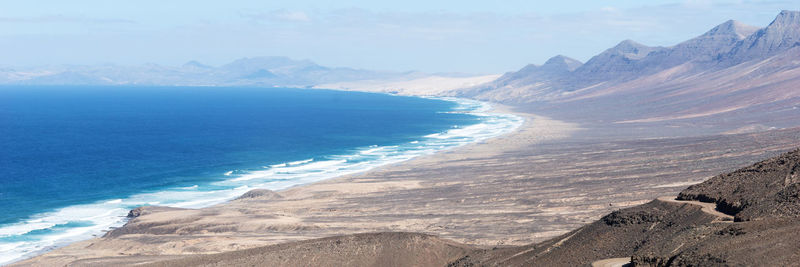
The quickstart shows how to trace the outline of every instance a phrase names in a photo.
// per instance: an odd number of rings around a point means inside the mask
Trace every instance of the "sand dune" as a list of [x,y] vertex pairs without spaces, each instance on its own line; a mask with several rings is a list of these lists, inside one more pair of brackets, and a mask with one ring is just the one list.
[[367,92],[393,93],[402,95],[427,96],[447,96],[452,95],[451,91],[462,88],[477,86],[490,82],[501,76],[499,75],[487,75],[460,77],[454,77],[438,76],[437,75],[419,78],[378,80],[371,80],[335,83],[323,84],[314,86],[314,88],[327,89],[332,89]]

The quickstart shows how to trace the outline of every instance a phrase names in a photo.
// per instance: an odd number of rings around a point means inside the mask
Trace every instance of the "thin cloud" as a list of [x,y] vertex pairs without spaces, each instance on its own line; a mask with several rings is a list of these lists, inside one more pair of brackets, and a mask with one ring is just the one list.
[[311,17],[307,13],[300,11],[278,10],[273,10],[273,11],[262,13],[240,13],[240,16],[249,19],[257,21],[272,21],[295,22],[308,22],[312,21]]
[[284,20],[293,21],[305,22],[310,21],[309,17],[306,13],[302,12],[295,11],[293,12],[285,12],[275,15],[279,18]]
[[46,15],[48,16],[28,17],[0,17],[0,23],[65,23],[88,24],[136,24],[137,22],[132,20],[113,18],[98,18],[76,17],[57,15]]

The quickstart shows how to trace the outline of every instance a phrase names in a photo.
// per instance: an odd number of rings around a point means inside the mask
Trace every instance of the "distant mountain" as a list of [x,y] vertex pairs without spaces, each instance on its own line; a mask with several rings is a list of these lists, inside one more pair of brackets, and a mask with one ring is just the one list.
[[289,77],[296,76],[305,71],[327,70],[327,68],[320,66],[315,63],[308,60],[295,60],[285,57],[256,57],[252,58],[244,58],[236,60],[228,64],[219,67],[219,70],[230,74],[233,79],[241,77],[248,77],[255,78],[257,73],[265,74],[268,72],[273,75],[263,75],[259,78],[267,78],[269,79],[281,77]]
[[258,69],[258,70],[254,72],[240,77],[241,78],[250,80],[257,79],[270,79],[277,78],[278,76],[271,72],[265,69]]
[[579,67],[583,65],[583,63],[579,61],[562,55],[558,55],[547,60],[540,68],[543,72],[558,73],[569,72],[573,71]]
[[561,94],[562,89],[559,85],[563,83],[571,73],[583,65],[580,61],[562,55],[558,55],[549,59],[541,66],[530,64],[515,72],[510,72],[503,75],[495,81],[475,87],[465,89],[461,89],[452,93],[457,96],[476,97],[486,100],[501,102],[507,101],[514,98],[518,99],[533,100],[542,100],[554,98]]
[[575,70],[575,74],[588,82],[619,79],[636,74],[640,69],[637,63],[646,57],[651,53],[666,50],[662,47],[651,47],[640,44],[630,40],[626,40],[621,42],[617,45],[593,57],[582,66]]
[[635,65],[640,68],[646,73],[649,74],[683,64],[691,61],[707,63],[712,63],[721,55],[727,53],[734,48],[737,43],[751,35],[760,29],[757,27],[746,25],[733,20],[728,21],[713,28],[704,34],[684,42],[678,44],[672,47],[651,53]]
[[570,71],[545,71],[540,67],[530,65],[515,72],[508,73],[493,82],[463,90],[451,91],[452,95],[513,104],[522,104],[532,111],[578,121],[592,118],[593,122],[644,123],[671,121],[691,121],[742,127],[742,123],[759,124],[767,120],[770,127],[778,127],[800,123],[800,116],[790,116],[800,105],[800,90],[796,89],[800,81],[800,11],[783,11],[766,28],[758,28],[730,20],[719,25],[699,36],[669,47],[651,47],[627,40],[595,56],[584,64]]
[[517,72],[507,74],[497,80],[502,81],[509,81],[521,79],[529,79],[534,77],[542,79],[547,78],[555,78],[571,72],[582,65],[580,61],[564,56],[560,55],[549,59],[543,65],[539,66],[532,64],[526,66]]
[[0,84],[15,84],[80,85],[170,85],[193,86],[254,86],[309,87],[320,84],[328,83],[378,79],[393,77],[405,77],[405,73],[380,72],[343,68],[333,68],[322,66],[308,60],[295,60],[285,57],[254,57],[239,59],[219,67],[206,65],[196,61],[191,61],[176,67],[149,64],[138,66],[121,66],[113,65],[91,66],[49,66],[22,70],[6,69],[0,70]]
[[103,77],[99,77],[79,72],[65,71],[66,72],[61,72],[50,75],[45,75],[22,81],[19,83],[26,84],[49,85],[54,85],[61,84],[65,81],[71,81],[72,83],[83,84],[94,84],[92,85],[110,84],[113,82],[108,79]]
[[207,65],[203,64],[197,61],[193,61],[195,60],[191,61],[190,61],[181,66],[183,69],[199,71],[200,70],[206,70],[211,69],[214,67]]
[[[536,65],[529,65],[516,72],[509,73],[494,82],[472,90],[460,92],[461,96],[479,97],[487,100],[528,102],[550,100],[569,95],[569,92],[588,87],[631,80],[647,74],[653,74],[691,61],[711,64],[722,55],[730,52],[738,43],[759,30],[758,28],[730,20],[715,27],[702,35],[671,47],[650,47],[631,40],[625,40],[593,57],[583,65],[576,60],[570,59],[571,68],[560,67],[560,71],[545,71]],[[549,60],[542,68],[552,61],[558,61],[568,57],[558,56]]]
[[776,18],[776,19],[765,28],[759,30],[738,43],[728,54],[724,55],[724,59],[729,61],[734,64],[756,59],[768,57],[795,47],[800,46],[800,11],[789,11],[783,10]]

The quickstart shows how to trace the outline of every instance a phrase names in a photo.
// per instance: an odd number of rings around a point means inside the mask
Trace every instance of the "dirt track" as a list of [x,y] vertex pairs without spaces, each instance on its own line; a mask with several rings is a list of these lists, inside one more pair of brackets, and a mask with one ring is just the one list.
[[[711,223],[733,223],[734,216],[726,214],[716,210],[716,204],[712,203],[696,201],[678,200],[673,197],[664,196],[666,197],[659,197],[658,200],[669,203],[686,204],[700,206],[702,212],[718,217]],[[600,260],[592,262],[592,267],[611,267],[624,266],[631,262],[629,257],[625,257],[623,258],[612,258]]]
[[622,258],[613,258],[596,261],[591,264],[592,267],[619,267],[624,266],[630,263],[630,259],[629,257],[626,257]]
[[717,223],[732,223],[734,220],[734,216],[726,214],[721,212],[716,209],[716,203],[712,203],[696,201],[678,200],[673,197],[659,197],[658,200],[666,202],[676,203],[683,204],[697,205],[702,207],[702,211],[711,215],[717,216],[719,218],[713,222]]

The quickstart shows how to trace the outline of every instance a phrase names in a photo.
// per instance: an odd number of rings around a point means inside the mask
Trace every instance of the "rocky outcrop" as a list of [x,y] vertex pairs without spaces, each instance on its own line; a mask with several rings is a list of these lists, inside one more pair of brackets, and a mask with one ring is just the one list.
[[[800,149],[761,162],[734,172],[717,176],[706,182],[690,187],[681,194],[681,199],[718,200],[737,199],[750,204],[737,206],[739,214],[755,208],[754,221],[722,222],[714,212],[707,211],[697,202],[682,202],[657,199],[646,204],[616,211],[590,224],[547,241],[523,246],[483,248],[460,244],[424,234],[402,233],[382,233],[349,235],[281,244],[218,254],[191,256],[150,262],[151,266],[216,266],[260,264],[287,266],[329,265],[364,266],[382,266],[388,264],[436,266],[587,266],[595,262],[622,261],[629,259],[633,266],[791,266],[800,261],[800,222],[786,210],[765,208],[789,203],[796,208],[800,205],[797,201],[798,170],[800,170]],[[251,200],[270,195],[270,191],[253,191]],[[118,257],[110,260],[124,261],[130,258]]]
[[171,207],[157,206],[142,206],[133,209],[129,211],[128,215],[127,213],[127,218],[135,218],[143,215],[160,212],[167,211],[183,210],[185,209]]
[[701,211],[698,206],[688,205],[677,205],[670,203],[656,200],[646,204],[618,211],[606,216],[599,220],[571,232],[544,242],[520,247],[489,249],[471,254],[454,263],[454,266],[586,266],[595,261],[612,258],[620,258],[629,257],[650,244],[662,240],[670,240],[677,236],[688,235],[695,232],[698,227],[712,222],[715,217]]
[[796,218],[795,210],[800,204],[797,200],[798,171],[800,167],[800,149],[763,161],[731,173],[720,175],[685,190],[681,194],[681,199],[737,201],[746,205],[730,205],[741,213],[758,220],[731,222],[718,221],[713,212],[704,212],[699,204],[674,201],[656,200],[646,204],[613,212],[597,221],[566,234],[544,242],[520,247],[493,249],[478,251],[451,262],[451,266],[586,266],[592,263],[629,257],[633,266],[795,266],[800,258],[800,223]]
[[663,220],[664,214],[662,214],[648,210],[618,210],[620,211],[615,211],[608,215],[607,215],[600,219],[608,225],[619,227],[630,225],[657,222]]
[[[382,266],[395,263],[418,266],[587,266],[595,262],[614,263],[631,261],[635,266],[795,266],[800,260],[800,220],[769,211],[754,220],[720,221],[721,215],[700,203],[675,201],[670,198],[660,198],[642,205],[615,211],[594,222],[549,240],[522,246],[480,247],[457,243],[426,234],[400,233],[359,234],[324,238],[254,248],[244,247],[236,251],[204,255],[156,255],[152,258],[143,258],[142,254],[133,253],[74,261],[72,265],[114,266],[119,265],[146,264],[150,266],[239,266],[262,265],[289,266]],[[309,226],[295,223],[288,217],[270,213],[250,212],[243,208],[275,193],[256,189],[248,197],[232,202],[238,209],[172,210],[155,213],[159,207],[136,208],[128,224],[109,233],[89,246],[112,248],[132,245],[137,238],[158,244],[155,249],[166,249],[162,242],[167,238],[176,238],[178,246],[191,243],[192,237],[200,235],[215,238],[226,238],[251,226],[257,234],[261,232],[282,231],[275,228],[236,224],[223,218],[258,220],[272,220],[295,231]],[[684,197],[690,192],[698,192],[707,196],[700,200],[723,199],[736,196],[754,205],[743,206],[739,214],[770,200],[797,208],[798,171],[800,160],[800,150],[796,150],[728,174],[722,175],[684,191]],[[216,252],[200,247],[183,253],[198,254]],[[342,217],[332,217],[325,224]],[[242,212],[248,217],[236,217]]]
[[716,176],[703,183],[691,186],[679,194],[678,198],[685,200],[696,200],[717,203],[719,210],[734,215],[736,221],[758,220],[776,217],[784,217],[795,218],[800,217],[800,150],[795,150],[775,158],[769,159],[738,170],[734,172]]
[[234,200],[274,200],[284,198],[280,194],[271,190],[265,189],[255,189],[249,191]]

